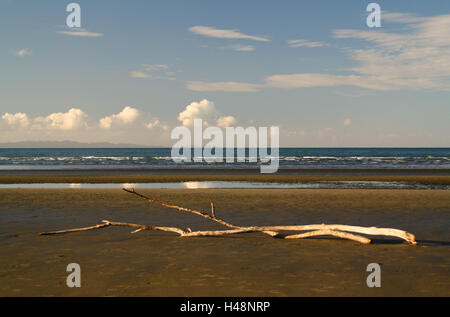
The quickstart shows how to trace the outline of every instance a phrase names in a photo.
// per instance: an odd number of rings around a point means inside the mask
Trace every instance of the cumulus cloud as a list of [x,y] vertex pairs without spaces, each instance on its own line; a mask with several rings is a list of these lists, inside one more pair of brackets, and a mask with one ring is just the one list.
[[158,119],[154,119],[154,120],[147,123],[146,126],[148,129],[159,128],[165,131],[168,131],[169,129],[169,127],[167,123],[164,123],[162,122]]
[[193,102],[186,106],[184,111],[180,112],[177,119],[181,122],[183,126],[189,127],[193,127],[193,119],[203,119],[206,125],[214,116],[216,111],[215,107],[214,102],[210,101],[206,99],[204,99],[199,102]]
[[82,110],[75,108],[71,108],[70,110],[64,113],[60,112],[51,114],[46,117],[38,117],[34,119],[35,126],[40,128],[44,128],[60,130],[74,130],[86,126],[86,120],[87,116]]
[[126,124],[131,123],[134,121],[135,121],[139,114],[139,112],[137,109],[127,106],[121,111],[121,112],[116,115],[111,116],[114,118],[120,119],[119,120]]
[[235,125],[237,121],[234,116],[225,116],[217,119],[216,123],[218,127],[224,128]]
[[100,127],[104,129],[108,129],[111,128],[113,124],[129,124],[133,122],[137,119],[139,115],[139,111],[136,109],[129,106],[126,106],[122,111],[116,114],[102,118],[99,121]]
[[218,111],[216,110],[214,102],[210,101],[206,99],[204,99],[199,102],[193,102],[186,106],[184,111],[180,112],[177,119],[181,122],[183,126],[192,127],[195,119],[202,119],[205,126],[208,126],[212,123],[214,123],[220,127],[226,127],[232,125],[236,123],[236,119],[232,116],[225,116],[219,117]]
[[32,50],[27,48],[23,49],[22,49],[16,52],[16,56],[22,57],[31,55],[32,54]]
[[249,35],[242,33],[237,30],[229,29],[219,29],[214,27],[204,26],[194,26],[189,28],[189,32],[190,31],[196,34],[214,38],[235,39],[246,39],[250,40],[259,41],[269,42],[271,40],[265,37]]
[[14,127],[18,126],[24,128],[28,126],[29,124],[29,120],[27,114],[18,112],[14,114],[6,113],[2,116],[2,119],[9,125]]
[[66,112],[53,113],[45,117],[39,116],[31,119],[24,113],[19,112],[14,114],[6,113],[1,118],[10,126],[16,128],[28,128],[40,130],[46,129],[51,130],[60,130],[65,131],[74,130],[87,126],[87,121],[86,123],[87,115],[81,110],[76,108],[72,108]]

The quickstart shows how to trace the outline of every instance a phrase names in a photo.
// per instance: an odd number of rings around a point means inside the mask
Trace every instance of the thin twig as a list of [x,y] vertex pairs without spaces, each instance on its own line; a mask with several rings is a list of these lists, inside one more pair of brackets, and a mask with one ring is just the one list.
[[66,233],[82,231],[86,231],[89,230],[102,228],[108,226],[110,226],[110,224],[109,224],[103,223],[105,224],[100,224],[93,226],[88,227],[71,229],[54,231],[50,232],[44,232],[38,234],[40,235],[50,235]]
[[97,229],[109,226],[124,226],[128,227],[137,228],[137,229],[130,233],[135,233],[144,230],[157,230],[161,231],[174,232],[180,235],[184,235],[186,232],[178,228],[171,227],[167,227],[151,226],[138,224],[118,222],[114,222],[107,220],[102,220],[103,224],[99,224],[94,226],[80,228],[63,230],[48,232],[38,233],[41,235],[50,235],[68,233],[73,232],[86,231],[90,230]]
[[175,205],[168,204],[157,200],[152,199],[141,194],[137,192],[133,189],[129,189],[123,188],[124,191],[134,194],[141,198],[145,199],[151,203],[163,206],[168,208],[175,209],[181,211],[187,212],[198,215],[207,219],[209,219],[217,222],[225,226],[237,229],[241,227],[239,227],[212,216],[205,212],[192,209],[179,206]]

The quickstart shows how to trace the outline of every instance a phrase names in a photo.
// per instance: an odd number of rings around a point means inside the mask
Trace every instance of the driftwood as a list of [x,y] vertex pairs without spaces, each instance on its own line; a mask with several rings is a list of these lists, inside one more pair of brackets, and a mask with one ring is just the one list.
[[[130,233],[136,233],[145,230],[157,230],[177,233],[181,237],[196,237],[219,236],[243,233],[260,232],[274,237],[286,239],[295,239],[306,238],[316,236],[333,236],[351,240],[366,244],[372,243],[369,238],[359,235],[353,233],[359,233],[369,235],[379,235],[397,237],[402,239],[413,245],[417,244],[414,235],[403,230],[388,228],[366,227],[332,224],[328,225],[324,224],[302,225],[272,226],[255,226],[245,227],[234,225],[216,217],[213,201],[211,204],[211,213],[187,208],[158,201],[145,196],[132,189],[123,188],[123,190],[146,200],[151,203],[184,212],[188,212],[216,222],[230,228],[226,230],[202,231],[192,231],[189,227],[184,230],[179,228],[171,227],[152,226],[139,224],[116,222],[105,220],[100,224],[88,227],[79,228],[40,233],[40,235],[50,235],[91,230],[98,229],[110,226],[119,226],[130,227],[136,229]],[[308,231],[302,233],[286,235],[279,234],[279,231]]]

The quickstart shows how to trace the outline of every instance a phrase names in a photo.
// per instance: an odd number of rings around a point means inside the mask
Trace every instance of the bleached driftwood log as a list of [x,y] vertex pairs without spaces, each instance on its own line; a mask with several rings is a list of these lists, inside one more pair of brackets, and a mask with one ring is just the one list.
[[[188,228],[185,230],[173,227],[152,226],[103,220],[103,223],[94,226],[40,233],[42,235],[50,235],[91,230],[98,229],[110,226],[122,226],[136,228],[130,233],[136,233],[145,230],[157,230],[177,233],[181,237],[219,236],[243,233],[256,232],[261,232],[274,237],[286,239],[297,239],[318,236],[333,236],[351,240],[366,244],[371,243],[371,240],[363,236],[353,234],[354,232],[369,235],[378,235],[398,237],[406,241],[412,245],[416,245],[417,243],[413,234],[402,230],[389,228],[365,227],[334,224],[328,225],[324,224],[302,225],[272,226],[257,226],[243,227],[234,225],[216,217],[213,202],[211,202],[211,214],[201,211],[170,204],[155,200],[138,193],[133,189],[124,189],[124,191],[131,193],[152,203],[176,210],[198,215],[202,217],[219,223],[231,229],[225,230],[203,231],[193,231]],[[279,234],[279,231],[309,231],[303,233],[284,235]]]

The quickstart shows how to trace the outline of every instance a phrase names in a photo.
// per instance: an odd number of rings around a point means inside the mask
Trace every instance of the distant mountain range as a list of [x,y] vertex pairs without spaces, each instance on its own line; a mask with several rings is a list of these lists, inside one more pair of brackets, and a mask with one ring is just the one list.
[[88,143],[71,141],[65,140],[67,141],[30,141],[12,142],[0,143],[0,148],[153,148],[164,147],[162,146],[149,146],[133,144],[123,143],[96,142]]

